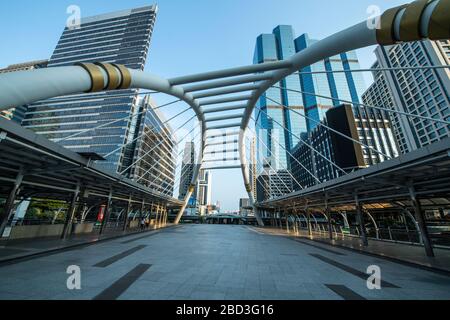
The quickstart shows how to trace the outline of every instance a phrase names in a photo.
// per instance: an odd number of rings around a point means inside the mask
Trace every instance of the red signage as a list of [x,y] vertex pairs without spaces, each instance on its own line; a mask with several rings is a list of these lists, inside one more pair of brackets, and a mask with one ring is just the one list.
[[104,205],[102,206],[101,206],[98,214],[97,221],[99,222],[103,222],[104,217],[105,213],[105,210],[106,206]]

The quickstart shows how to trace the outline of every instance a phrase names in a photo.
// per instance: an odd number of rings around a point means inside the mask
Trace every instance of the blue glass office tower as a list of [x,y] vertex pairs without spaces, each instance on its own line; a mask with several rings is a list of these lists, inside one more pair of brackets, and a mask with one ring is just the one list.
[[[287,150],[291,150],[299,141],[298,137],[307,133],[306,122],[304,118],[292,111],[293,110],[301,114],[305,113],[303,98],[301,94],[296,92],[286,90],[283,88],[299,91],[301,90],[300,83],[297,75],[292,75],[281,81],[278,86],[283,89],[271,88],[263,95],[257,104],[255,119],[257,120],[256,128],[258,137],[257,141],[258,147],[258,158],[260,166],[259,171],[261,171],[261,164],[265,164],[270,165],[275,170],[287,169],[289,164]],[[253,64],[257,64],[287,59],[296,54],[294,39],[294,33],[291,26],[281,25],[274,29],[272,34],[262,34],[257,38]],[[279,104],[290,107],[290,110],[279,105]]]
[[[355,50],[331,57],[308,66],[283,80],[278,86],[289,90],[274,88],[269,89],[258,102],[255,115],[258,140],[258,173],[269,170],[275,170],[281,176],[282,169],[286,168],[293,173],[297,181],[303,181],[305,188],[317,182],[311,176],[311,172],[322,181],[338,177],[339,173],[334,172],[335,168],[316,154],[312,149],[301,141],[307,141],[328,158],[332,158],[328,148],[328,132],[320,123],[325,124],[328,111],[344,104],[348,104],[351,111],[352,122],[357,130],[356,140],[379,151],[375,152],[370,148],[362,147],[358,168],[368,166],[387,160],[381,153],[394,157],[398,156],[397,144],[393,138],[389,117],[371,109],[360,107],[361,97],[366,88],[362,73],[350,71],[361,69]],[[285,59],[314,45],[318,40],[310,39],[307,33],[295,38],[292,26],[277,26],[271,34],[262,34],[257,39],[254,61],[255,64]],[[306,115],[306,118],[280,106],[271,100],[279,102],[301,114]],[[274,191],[267,195],[258,194],[258,199],[276,196]],[[309,173],[300,167],[297,161],[302,161],[303,165],[310,168]],[[275,122],[281,123],[286,129],[282,135],[276,132],[282,127]],[[275,182],[275,187],[281,190],[282,186]],[[289,185],[288,175],[284,184]],[[300,187],[293,183],[296,190]],[[283,149],[290,150],[287,154]],[[321,141],[316,146],[315,141]],[[283,147],[279,147],[279,142]],[[344,168],[350,170],[354,168]]]
[[[112,153],[102,164],[104,168],[116,172],[120,172],[132,163],[135,145],[133,141],[135,134],[139,129],[137,118],[138,114],[137,95],[138,91],[133,89],[120,91],[73,95],[51,99],[34,104],[29,107],[22,125],[76,152],[85,153],[96,153],[102,156]],[[80,28],[72,29],[65,28],[49,62],[48,67],[72,65],[77,62],[102,62],[122,64],[129,68],[143,70],[145,65],[157,12],[156,5],[106,14],[82,19]],[[87,132],[85,131],[119,119],[123,120],[107,126]]]
[[[324,119],[326,112],[330,109],[343,103],[340,99],[355,103],[361,103],[360,98],[366,88],[362,73],[342,72],[331,72],[336,71],[357,70],[361,68],[355,51],[345,53],[328,58],[305,68],[301,72],[300,79],[304,93],[303,94],[308,117],[314,120],[307,120],[308,132],[310,132],[318,126],[318,122]],[[307,33],[295,39],[296,51],[300,52],[317,42],[319,40],[310,39]],[[330,99],[314,96],[314,94],[334,98]],[[355,114],[358,113],[359,108],[354,108]]]
[[[276,170],[289,168],[289,155],[279,144],[290,151],[301,141],[298,137],[307,138],[307,133],[315,129],[320,121],[324,119],[326,111],[343,103],[340,99],[360,104],[360,97],[366,88],[362,74],[349,72],[335,73],[327,73],[325,72],[353,70],[360,68],[356,53],[351,51],[324,60],[300,70],[303,74],[287,76],[278,86],[283,89],[271,88],[265,93],[257,103],[256,114],[258,139],[263,141],[267,148],[258,140],[259,159],[260,164],[269,163]],[[275,28],[272,34],[262,34],[257,39],[254,60],[255,64],[287,59],[317,42],[305,34],[295,38],[292,26],[280,25]],[[337,100],[318,97],[313,94],[331,97]],[[284,108],[271,100],[282,103],[290,109]],[[314,120],[308,120],[297,113],[305,115]],[[276,122],[281,123],[287,130],[282,129]],[[359,113],[359,108],[355,108],[355,114]]]

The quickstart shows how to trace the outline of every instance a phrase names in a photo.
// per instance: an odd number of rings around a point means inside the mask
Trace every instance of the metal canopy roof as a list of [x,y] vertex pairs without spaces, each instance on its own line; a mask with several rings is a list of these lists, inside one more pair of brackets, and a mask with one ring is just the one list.
[[71,198],[79,183],[92,200],[96,198],[108,198],[111,189],[114,200],[127,201],[131,198],[132,202],[141,203],[144,199],[146,203],[155,202],[166,202],[170,205],[181,206],[182,201],[169,197],[121,176],[102,169],[90,159],[84,157],[42,137],[10,121],[0,118],[0,194],[7,195],[10,191],[11,185],[16,179],[17,173],[22,169],[25,175],[22,185],[21,196],[25,197],[50,197],[65,200]]
[[417,194],[423,206],[450,207],[450,138],[441,141],[391,160],[357,171],[341,177],[291,194],[256,204],[261,208],[300,208],[308,203],[310,207],[324,207],[325,192],[329,194],[329,207],[335,207],[355,203],[355,193],[358,193],[360,201],[368,205],[373,204],[402,202],[410,200],[409,185],[413,185]]

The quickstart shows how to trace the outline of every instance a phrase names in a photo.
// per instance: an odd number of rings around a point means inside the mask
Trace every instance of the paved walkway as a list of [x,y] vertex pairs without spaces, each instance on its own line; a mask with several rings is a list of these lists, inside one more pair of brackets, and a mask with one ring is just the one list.
[[[450,277],[376,258],[320,244],[312,244],[305,240],[294,240],[281,236],[264,234],[257,229],[245,226],[199,225],[184,225],[175,228],[165,229],[159,232],[132,236],[99,243],[93,245],[7,265],[0,266],[0,299],[154,299],[158,300],[173,299],[210,299],[214,300],[231,299],[267,299],[271,300],[284,299],[333,299],[450,299]],[[373,264],[381,267],[382,281],[382,290],[368,290],[366,283],[366,269]],[[81,290],[67,290],[67,268],[72,265],[79,266],[81,271]]]
[[[61,240],[60,237],[52,237],[33,239],[0,240],[0,263],[18,258],[31,256],[67,248],[80,246],[81,245],[91,245],[101,241],[124,236],[129,235],[139,234],[143,232],[150,232],[155,229],[149,229],[141,232],[139,229],[129,229],[125,232],[120,229],[106,229],[103,235],[99,235],[97,231],[89,234],[75,235],[64,240]],[[167,225],[167,227],[172,227],[172,225]]]
[[314,232],[311,238],[306,230],[300,230],[297,234],[291,230],[289,234],[285,229],[275,228],[265,228],[260,230],[268,234],[279,235],[283,235],[291,237],[298,237],[312,240],[330,245],[344,247],[364,253],[379,255],[388,258],[402,261],[408,263],[412,263],[433,269],[442,271],[450,274],[450,250],[446,249],[434,248],[435,254],[434,258],[427,257],[423,246],[375,240],[369,239],[369,246],[364,247],[359,238],[347,236],[343,237],[338,234],[337,238],[334,234],[334,240],[330,240],[327,233]]

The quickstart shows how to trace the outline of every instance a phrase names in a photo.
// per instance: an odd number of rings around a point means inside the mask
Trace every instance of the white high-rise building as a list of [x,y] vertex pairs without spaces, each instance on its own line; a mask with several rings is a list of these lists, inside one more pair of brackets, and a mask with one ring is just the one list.
[[[400,111],[436,119],[444,119],[449,120],[450,114],[450,70],[446,68],[430,69],[379,71],[374,72],[375,83],[363,94],[363,102],[370,105],[385,107]],[[450,40],[438,41],[421,41],[383,47],[379,46],[375,51],[377,58],[374,68],[396,68],[450,65]],[[431,120],[410,117],[391,113],[392,122],[401,152],[406,153],[425,146],[450,136],[450,126]]]

